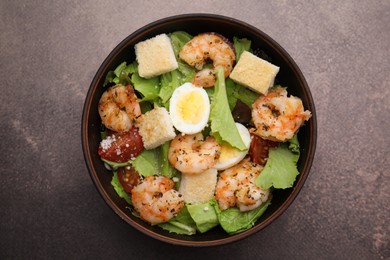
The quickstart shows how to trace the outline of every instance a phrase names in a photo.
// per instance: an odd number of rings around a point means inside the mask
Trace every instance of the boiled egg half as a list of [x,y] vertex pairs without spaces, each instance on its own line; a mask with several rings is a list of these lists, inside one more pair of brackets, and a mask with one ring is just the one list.
[[217,162],[214,166],[217,170],[224,170],[233,166],[241,161],[247,154],[250,147],[251,139],[250,134],[247,128],[243,125],[239,123],[235,123],[238,131],[247,149],[243,151],[241,151],[234,147],[228,144],[222,144],[221,147],[221,153],[219,158]]
[[170,100],[169,109],[170,116],[172,120],[173,124],[176,129],[182,133],[189,134],[199,133],[204,129],[207,124],[210,112],[210,103],[209,98],[206,92],[203,88],[194,86],[192,83],[185,83],[174,90]]

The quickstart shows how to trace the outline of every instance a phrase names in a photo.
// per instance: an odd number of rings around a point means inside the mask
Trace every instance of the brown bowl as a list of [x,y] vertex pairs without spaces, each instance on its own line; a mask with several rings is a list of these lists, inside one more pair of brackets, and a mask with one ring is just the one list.
[[[309,88],[299,68],[287,52],[276,42],[260,30],[246,23],[232,18],[211,14],[185,14],[162,19],[149,24],[134,32],[117,45],[104,61],[98,70],[91,84],[85,100],[82,119],[82,143],[85,160],[92,180],[105,201],[120,217],[134,228],[156,239],[173,244],[191,246],[214,246],[228,243],[242,239],[259,231],[267,226],[284,212],[291,204],[301,190],[308,175],[313,161],[316,146],[317,128],[315,108]],[[190,236],[172,234],[158,227],[154,227],[132,215],[126,202],[117,195],[110,183],[112,175],[104,166],[97,152],[100,140],[100,129],[101,121],[97,110],[99,98],[105,90],[102,86],[107,72],[114,69],[123,61],[131,62],[135,60],[134,45],[139,42],[159,34],[172,32],[182,30],[194,35],[203,32],[216,32],[232,40],[233,36],[252,40],[252,49],[259,51],[267,56],[270,61],[280,67],[280,71],[277,77],[277,82],[288,87],[289,94],[300,97],[303,101],[304,107],[312,112],[312,117],[300,130],[298,136],[301,148],[301,156],[297,165],[300,173],[296,180],[293,188],[273,191],[272,203],[251,229],[235,235],[228,235],[219,226],[203,234],[198,234]]]

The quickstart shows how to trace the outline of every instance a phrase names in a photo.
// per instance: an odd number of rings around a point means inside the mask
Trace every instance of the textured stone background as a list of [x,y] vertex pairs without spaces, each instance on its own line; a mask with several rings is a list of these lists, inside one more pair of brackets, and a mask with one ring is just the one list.
[[[261,259],[390,259],[390,253],[390,122],[390,1],[352,1],[248,1],[120,1],[0,1],[0,76],[1,80],[0,103],[0,168],[0,258],[35,259],[71,258],[198,259]],[[316,104],[319,130],[316,156],[311,173],[302,192],[285,214],[264,230],[240,242],[214,248],[189,248],[173,246],[156,241],[133,229],[115,215],[105,204],[92,183],[84,163],[80,140],[81,118],[84,99],[93,76],[108,53],[125,37],[143,25],[166,16],[194,12],[206,12],[231,16],[258,27],[280,43],[291,55],[302,69],[310,87]]]

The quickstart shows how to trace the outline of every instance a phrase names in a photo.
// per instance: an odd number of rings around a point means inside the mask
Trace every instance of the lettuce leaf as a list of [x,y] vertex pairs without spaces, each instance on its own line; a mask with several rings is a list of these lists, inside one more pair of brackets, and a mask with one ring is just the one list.
[[186,82],[191,82],[197,72],[195,68],[181,61],[178,61],[178,69],[177,69],[181,74],[181,80],[182,84]]
[[232,146],[242,151],[247,149],[241,138],[241,137],[237,129],[229,107],[224,76],[224,71],[222,67],[217,67],[216,72],[217,80],[215,86],[215,90],[213,96],[213,100],[211,104],[210,113],[211,131],[211,135],[214,136],[219,143],[227,142]]
[[181,79],[180,81],[181,76],[179,71],[177,68],[176,70],[166,73],[160,76],[160,80],[161,86],[159,93],[159,96],[161,100],[162,104],[165,108],[169,109],[169,101],[175,89],[181,85]]
[[143,176],[162,175],[170,178],[177,177],[178,173],[171,165],[168,160],[169,141],[154,149],[150,150],[145,150],[140,154],[133,160],[129,161],[134,168],[139,174]]
[[159,96],[161,100],[162,104],[165,108],[169,109],[169,100],[173,93],[176,88],[180,86],[186,82],[190,82],[196,73],[196,69],[188,65],[179,60],[179,54],[180,50],[188,41],[192,39],[192,36],[187,33],[180,31],[178,31],[171,34],[170,33],[170,37],[174,52],[176,57],[178,61],[178,69],[164,74],[160,76],[160,83],[161,87],[159,92]]
[[192,218],[191,217],[188,211],[187,206],[186,206],[180,210],[179,214],[167,222],[159,224],[160,227],[172,233],[188,235],[192,235],[196,233],[196,225]]
[[249,107],[251,107],[254,102],[259,96],[259,94],[251,90],[236,83],[228,77],[225,81],[227,96],[230,109],[233,110],[234,107],[237,101],[238,99]]
[[160,90],[160,84],[159,77],[154,77],[149,79],[141,78],[138,73],[138,71],[134,73],[133,73],[131,77],[131,80],[136,91],[137,90],[143,96],[140,102],[146,101],[155,102],[159,102],[158,98]]
[[155,151],[156,150],[145,150],[135,158],[131,163],[135,170],[141,175],[146,177],[147,176],[152,176],[158,174],[159,170],[157,164],[157,157]]
[[293,138],[289,140],[289,149],[293,152],[297,154],[298,154],[298,159],[300,154],[300,149],[299,142],[297,137],[297,133]]
[[256,185],[264,189],[268,189],[272,187],[279,189],[284,189],[292,187],[299,172],[296,165],[298,161],[300,155],[299,148],[299,144],[296,136],[290,140],[289,143],[284,143],[280,144],[277,148],[271,148],[269,151],[269,157],[265,166],[260,175],[256,179]]
[[130,75],[136,72],[137,70],[137,66],[138,66],[136,62],[134,62],[131,64],[127,65],[126,61],[121,63],[121,64],[116,67],[113,71],[109,71],[106,76],[103,86],[104,87],[110,83],[126,85],[130,83],[131,83]]
[[247,212],[241,212],[238,208],[234,207],[229,208],[223,211],[220,210],[218,204],[214,199],[213,205],[218,217],[219,222],[222,228],[229,234],[234,234],[242,232],[252,227],[260,216],[265,212],[267,208],[270,204],[270,200],[259,206],[259,207]]
[[119,167],[123,167],[131,165],[131,161],[121,162],[120,163],[116,162],[109,161],[105,159],[101,158],[101,160],[110,166],[114,171],[118,169]]
[[119,181],[118,176],[116,171],[114,171],[113,174],[112,181],[111,179],[111,184],[114,188],[119,197],[125,199],[128,204],[132,205],[131,199],[129,194],[125,191],[123,187]]
[[198,230],[202,233],[203,233],[211,229],[219,224],[218,218],[215,211],[213,205],[209,202],[206,203],[196,204],[189,204],[187,205],[188,211],[190,215],[194,221]]
[[237,62],[240,58],[241,54],[245,51],[250,51],[251,41],[245,38],[241,39],[234,37],[233,40],[233,44],[235,49],[236,55],[236,60]]
[[236,97],[238,99],[244,103],[249,107],[250,107],[251,109],[252,105],[259,96],[259,94],[249,89],[238,84],[236,84],[236,88],[234,94]]
[[193,36],[183,31],[178,31],[174,32],[169,35],[174,52],[176,57],[179,58],[179,53],[181,48],[189,41],[193,38]]
[[160,78],[160,89],[159,96],[161,100],[162,104],[165,108],[169,109],[169,101],[175,89],[180,86],[186,82],[191,82],[192,78],[194,77],[196,73],[195,69],[180,61],[178,62],[179,66],[178,69],[161,75]]
[[168,158],[168,153],[170,142],[171,141],[168,141],[164,143],[164,144],[157,148],[155,149],[158,149],[157,157],[158,163],[158,167],[160,171],[161,175],[170,178],[176,177],[178,174],[177,170],[169,163]]
[[154,77],[150,79],[145,79],[140,77],[138,73],[138,64],[135,60],[134,62],[128,65],[124,62],[117,66],[114,71],[109,71],[106,76],[105,81],[103,85],[104,87],[108,84],[112,83],[117,84],[127,85],[128,84],[132,84],[137,91],[143,96],[140,102],[149,101],[154,102],[158,102],[158,95],[160,91],[160,81],[159,77]]
[[226,90],[229,107],[232,112],[233,110],[236,105],[236,103],[238,99],[236,93],[235,95],[237,86],[235,82],[229,78],[225,79]]

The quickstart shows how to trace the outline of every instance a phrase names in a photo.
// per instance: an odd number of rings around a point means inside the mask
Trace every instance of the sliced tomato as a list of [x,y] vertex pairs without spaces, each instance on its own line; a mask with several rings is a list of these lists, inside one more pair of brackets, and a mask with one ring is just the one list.
[[118,168],[118,173],[117,171],[119,181],[126,192],[130,193],[135,186],[140,182],[140,177],[138,173],[130,166],[126,166],[128,167],[124,167]]
[[269,151],[270,148],[279,146],[277,142],[275,142],[263,139],[255,134],[251,134],[252,138],[251,145],[250,144],[249,154],[253,162],[264,166],[268,157]]
[[127,132],[121,133],[115,133],[108,135],[105,139],[101,141],[98,151],[99,156],[109,161],[116,162],[125,162],[137,156],[142,152],[144,148],[142,138],[139,133],[138,128],[134,127]]

